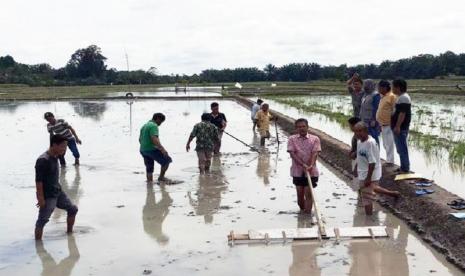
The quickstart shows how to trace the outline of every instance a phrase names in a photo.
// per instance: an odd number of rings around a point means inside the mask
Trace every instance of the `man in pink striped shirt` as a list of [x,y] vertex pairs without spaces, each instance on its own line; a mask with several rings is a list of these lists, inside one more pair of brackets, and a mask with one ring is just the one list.
[[307,169],[311,178],[310,180],[314,189],[317,185],[319,174],[319,172],[316,164],[318,155],[321,150],[320,140],[317,136],[309,134],[308,131],[309,127],[306,119],[301,118],[295,121],[295,127],[297,134],[290,136],[288,140],[288,151],[290,154],[292,161],[292,165],[290,171],[293,178],[293,183],[296,187],[298,202],[301,212],[311,214],[313,200],[310,189],[308,186],[308,180],[305,173]]

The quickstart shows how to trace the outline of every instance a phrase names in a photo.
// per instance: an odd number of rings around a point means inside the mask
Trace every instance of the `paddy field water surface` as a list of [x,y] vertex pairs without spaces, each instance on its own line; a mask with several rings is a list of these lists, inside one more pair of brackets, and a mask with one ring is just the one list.
[[[179,101],[159,100],[139,100],[134,102],[118,101],[22,102],[0,105],[0,152],[0,174],[2,178],[0,189],[0,275],[141,275],[145,272],[154,275],[410,275],[461,275],[459,271],[422,241],[401,221],[377,207],[374,218],[366,218],[357,204],[357,194],[353,188],[324,164],[319,164],[322,175],[316,193],[325,222],[329,226],[351,226],[384,225],[389,227],[390,238],[380,240],[346,240],[336,245],[332,240],[321,243],[316,241],[266,245],[262,244],[228,246],[226,237],[229,231],[244,232],[250,229],[313,227],[310,216],[298,215],[294,187],[289,176],[290,160],[286,151],[286,134],[278,130],[282,144],[278,146],[274,137],[267,142],[268,150],[257,154],[225,135],[223,139],[222,155],[214,158],[211,176],[198,176],[195,152],[185,152],[185,144],[192,127],[200,118],[201,113],[208,110],[210,102],[206,100]],[[45,111],[52,111],[60,118],[65,118],[77,131],[83,143],[80,149],[82,155],[80,167],[69,166],[60,170],[60,179],[64,190],[79,207],[75,232],[71,237],[64,234],[66,214],[57,209],[46,227],[43,244],[33,241],[33,227],[37,215],[34,180],[34,164],[37,157],[48,148],[48,136],[42,116]],[[160,138],[174,160],[167,176],[184,182],[173,186],[146,185],[143,162],[138,150],[138,128],[147,121],[154,112],[164,112],[168,118],[160,129]],[[219,107],[228,117],[228,132],[249,143],[258,145],[258,137],[251,131],[250,112],[234,101],[222,100]],[[68,152],[68,163],[72,163]]]

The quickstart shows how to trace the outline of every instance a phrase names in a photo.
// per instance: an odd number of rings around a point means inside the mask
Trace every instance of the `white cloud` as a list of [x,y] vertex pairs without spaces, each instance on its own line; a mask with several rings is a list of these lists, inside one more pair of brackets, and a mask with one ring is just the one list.
[[78,48],[94,44],[101,47],[110,67],[126,69],[124,52],[128,52],[131,69],[147,69],[154,65],[163,73],[197,73],[203,69],[248,66],[262,67],[268,63],[280,65],[292,62],[317,62],[323,64],[339,64],[378,63],[386,59],[396,59],[422,53],[438,54],[447,50],[465,53],[465,40],[463,36],[465,7],[464,0],[450,0],[446,3],[429,0],[392,1],[372,0],[311,0],[280,1],[274,0],[180,0],[176,1],[164,0],[108,0],[104,1],[78,0],[11,1],[0,0],[2,8],[0,46],[0,55],[10,54],[20,62],[29,63],[47,62],[56,68],[65,65],[71,54]]

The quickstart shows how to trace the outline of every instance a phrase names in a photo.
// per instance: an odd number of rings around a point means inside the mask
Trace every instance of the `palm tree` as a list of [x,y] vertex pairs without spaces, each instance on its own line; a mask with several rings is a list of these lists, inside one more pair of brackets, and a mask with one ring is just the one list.
[[271,81],[275,81],[277,77],[278,69],[277,67],[272,64],[267,64],[264,69],[263,69],[266,74],[267,78],[267,80]]

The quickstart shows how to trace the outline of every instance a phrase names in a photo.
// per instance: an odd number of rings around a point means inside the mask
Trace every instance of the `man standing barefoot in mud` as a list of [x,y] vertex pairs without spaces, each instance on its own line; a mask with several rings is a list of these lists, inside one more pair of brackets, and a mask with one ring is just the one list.
[[399,197],[399,192],[395,191],[391,191],[383,188],[378,185],[382,175],[382,169],[380,157],[379,148],[374,138],[369,135],[368,126],[363,122],[358,122],[353,129],[358,140],[357,147],[357,151],[356,164],[354,174],[359,180],[361,198],[364,206],[366,215],[373,215],[373,202],[376,197],[375,192],[378,193],[394,197]]
[[50,139],[50,148],[37,159],[35,167],[35,173],[37,205],[39,208],[39,213],[35,228],[35,240],[41,240],[42,238],[44,225],[48,222],[51,215],[56,207],[67,211],[67,233],[72,233],[76,215],[78,211],[77,206],[73,204],[63,191],[59,182],[58,157],[65,154],[68,143],[66,138],[60,135],[53,135]]
[[[51,136],[57,134],[62,136],[67,139],[68,146],[72,153],[75,158],[75,162],[74,165],[78,165],[80,164],[79,160],[80,156],[77,146],[77,144],[81,144],[81,140],[78,137],[76,132],[65,120],[61,119],[56,119],[53,113],[47,111],[44,115],[44,119],[48,122],[47,129]],[[60,156],[59,157],[60,164],[62,167],[66,166],[66,163],[64,155]]]
[[196,146],[195,151],[197,152],[200,174],[204,174],[210,171],[211,160],[214,146],[217,141],[218,143],[218,130],[214,125],[209,122],[210,118],[210,114],[204,113],[201,117],[201,122],[196,124],[193,129],[189,137],[186,147],[186,151],[190,151],[190,144],[195,137],[196,139]]
[[216,156],[220,153],[222,136],[225,129],[227,125],[227,120],[225,114],[219,112],[219,104],[216,102],[212,102],[211,105],[210,122],[218,128],[218,140],[215,144],[214,151],[213,151]]
[[161,144],[159,137],[159,127],[165,120],[165,115],[161,113],[154,113],[152,120],[148,121],[141,129],[139,138],[140,148],[140,152],[143,158],[146,169],[147,182],[153,182],[154,163],[155,161],[160,164],[161,168],[160,174],[157,181],[163,182],[170,181],[164,176],[172,160],[168,153],[165,149]]
[[270,121],[277,118],[273,118],[273,117],[269,112],[269,105],[265,103],[266,104],[262,104],[261,109],[256,113],[255,118],[256,118],[260,136],[260,146],[264,147],[265,143],[265,139],[269,139],[271,136],[269,131],[270,127]]
[[290,136],[288,140],[288,148],[287,150],[290,154],[292,160],[291,171],[291,175],[293,178],[293,183],[296,187],[298,202],[301,212],[311,214],[313,202],[313,200],[306,175],[306,170],[310,174],[312,186],[315,188],[318,182],[319,172],[316,164],[318,155],[321,150],[320,139],[316,136],[308,133],[308,120],[301,118],[295,121],[295,127],[297,134]]

